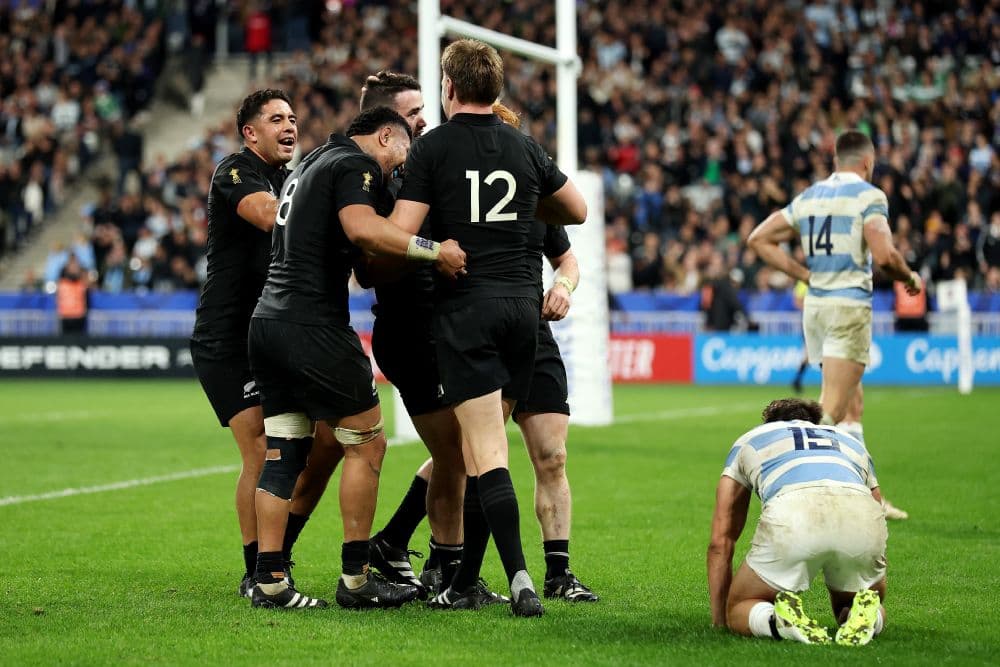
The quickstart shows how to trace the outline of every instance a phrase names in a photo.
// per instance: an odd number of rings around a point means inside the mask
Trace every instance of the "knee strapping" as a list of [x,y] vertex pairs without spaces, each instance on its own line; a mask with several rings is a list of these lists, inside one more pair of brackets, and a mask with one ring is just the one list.
[[367,429],[354,429],[338,427],[334,427],[334,435],[338,442],[345,446],[355,446],[364,444],[377,438],[383,432],[384,423],[381,416],[379,420],[374,426]]
[[295,439],[307,438],[314,435],[314,425],[305,413],[297,412],[295,413],[284,413],[270,417],[264,419],[265,434],[269,437]]
[[257,488],[283,500],[290,500],[292,495],[299,475],[305,467],[308,456],[312,443],[312,437],[291,439],[269,436],[267,440],[267,447],[264,464]]

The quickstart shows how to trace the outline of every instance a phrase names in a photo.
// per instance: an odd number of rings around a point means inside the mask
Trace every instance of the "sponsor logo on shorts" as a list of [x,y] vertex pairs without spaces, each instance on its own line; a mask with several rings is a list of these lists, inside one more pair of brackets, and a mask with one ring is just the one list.
[[244,393],[243,398],[246,399],[259,395],[259,390],[257,389],[255,381],[251,379],[251,381],[245,384],[243,388]]

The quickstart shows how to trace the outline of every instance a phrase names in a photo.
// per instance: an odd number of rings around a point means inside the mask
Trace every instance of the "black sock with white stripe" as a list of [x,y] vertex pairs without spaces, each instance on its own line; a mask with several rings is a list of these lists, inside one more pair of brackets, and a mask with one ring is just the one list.
[[426,564],[426,568],[431,569],[440,568],[443,563],[460,560],[462,555],[463,545],[461,544],[452,545],[439,543],[431,536],[429,543],[429,556]]
[[546,573],[545,578],[550,579],[557,576],[563,576],[569,568],[569,539],[564,540],[547,540],[543,542],[544,558],[546,565]]

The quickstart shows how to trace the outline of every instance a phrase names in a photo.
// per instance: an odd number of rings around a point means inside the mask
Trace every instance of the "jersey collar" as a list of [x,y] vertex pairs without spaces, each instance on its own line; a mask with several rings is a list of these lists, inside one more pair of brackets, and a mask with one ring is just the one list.
[[278,174],[287,173],[286,165],[280,165],[276,167],[269,164],[247,146],[243,146],[240,152],[250,160],[257,163],[264,174],[268,176]]
[[838,171],[833,173],[830,178],[842,181],[849,182],[861,182],[864,180],[857,174],[853,172],[842,171]]
[[482,126],[502,125],[501,119],[495,113],[483,114],[459,113],[453,115],[448,121],[471,125]]

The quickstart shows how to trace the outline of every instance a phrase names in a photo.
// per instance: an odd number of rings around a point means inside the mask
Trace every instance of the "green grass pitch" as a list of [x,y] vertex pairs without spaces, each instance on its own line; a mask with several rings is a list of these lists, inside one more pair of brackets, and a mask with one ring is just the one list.
[[[597,605],[575,606],[550,600],[542,619],[514,619],[504,607],[473,613],[436,613],[416,604],[397,611],[350,612],[336,608],[302,613],[255,610],[235,595],[242,565],[232,498],[235,474],[231,470],[90,494],[0,504],[0,664],[440,665],[831,664],[996,664],[1000,641],[1000,528],[1000,462],[1000,390],[986,388],[964,398],[951,389],[869,388],[866,397],[866,433],[886,496],[911,513],[910,521],[890,524],[888,628],[866,648],[816,647],[738,638],[710,627],[703,563],[716,482],[731,441],[757,423],[764,402],[787,392],[778,387],[616,387],[616,426],[570,430],[569,471],[574,497],[572,560],[576,572],[603,597]],[[0,498],[23,497],[236,464],[237,455],[229,433],[218,427],[196,381],[12,381],[0,383]],[[341,530],[335,493],[328,494],[304,532],[296,550],[296,576],[304,592],[332,597],[339,568]],[[511,434],[512,472],[520,499],[522,531],[530,571],[540,586],[543,567],[539,532],[533,515],[531,472],[518,435]],[[421,445],[390,447],[383,470],[377,526],[388,518],[426,453]],[[805,602],[823,622],[833,624],[820,581]],[[483,575],[501,589],[502,569],[491,545]],[[410,546],[426,547],[426,523]],[[749,544],[749,528],[736,553],[741,559]],[[750,530],[760,505],[754,500]]]

